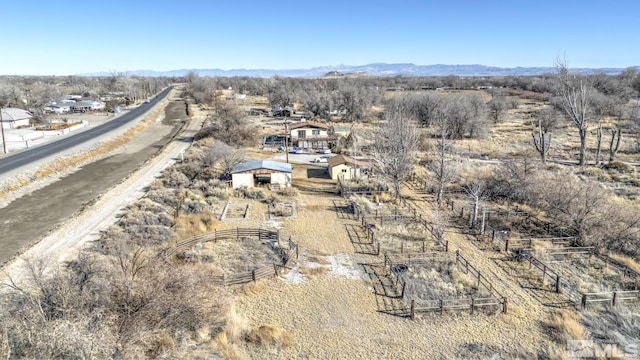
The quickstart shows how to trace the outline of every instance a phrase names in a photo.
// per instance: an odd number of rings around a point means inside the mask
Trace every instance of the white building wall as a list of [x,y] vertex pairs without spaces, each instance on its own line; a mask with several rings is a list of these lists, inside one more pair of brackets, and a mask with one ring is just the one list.
[[234,189],[242,187],[254,187],[254,178],[253,174],[249,173],[249,174],[240,173],[238,174],[232,174],[232,188]]
[[360,177],[360,168],[354,168],[353,165],[340,164],[329,168],[330,175],[333,180],[337,180],[340,176],[344,180],[351,180],[356,178],[356,174]]
[[291,187],[291,174],[289,173],[272,173],[271,176],[271,184],[278,184],[283,187]]
[[15,128],[17,128],[21,126],[28,126],[31,124],[30,123],[29,119],[24,119],[12,121],[6,120],[3,119],[2,123],[2,127],[6,129]]

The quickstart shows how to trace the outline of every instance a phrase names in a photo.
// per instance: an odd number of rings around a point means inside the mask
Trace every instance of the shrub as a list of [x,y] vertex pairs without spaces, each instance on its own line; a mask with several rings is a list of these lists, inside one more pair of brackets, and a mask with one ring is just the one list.
[[234,190],[234,196],[246,198],[256,200],[261,200],[266,198],[266,195],[264,191],[254,188],[242,187]]
[[612,161],[602,167],[607,170],[612,170],[624,174],[633,173],[633,168],[625,163],[618,161]]
[[170,168],[170,169],[166,171],[163,175],[163,186],[170,188],[175,188],[177,189],[185,187],[190,183],[189,179],[186,175],[174,168]]
[[147,192],[146,197],[147,198],[155,202],[160,204],[165,205],[173,209],[175,209],[178,205],[178,198],[176,195],[176,191],[172,189],[164,188],[157,189],[151,190]]
[[282,191],[282,195],[289,197],[293,197],[298,195],[298,190],[292,187],[285,187]]

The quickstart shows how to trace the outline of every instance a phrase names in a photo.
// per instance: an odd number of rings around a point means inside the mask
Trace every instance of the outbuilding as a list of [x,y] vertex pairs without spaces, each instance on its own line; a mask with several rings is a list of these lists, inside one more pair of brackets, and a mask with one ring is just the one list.
[[271,184],[271,186],[286,187],[291,187],[291,182],[292,168],[291,164],[270,160],[255,160],[257,161],[246,162],[235,166],[232,170],[232,188],[253,187],[257,184]]
[[328,159],[328,169],[330,177],[334,180],[355,180],[363,177],[367,177],[372,168],[372,164],[368,161],[356,159],[346,155],[341,154]]
[[1,126],[6,129],[11,128],[28,127],[30,124],[30,119],[32,118],[32,114],[25,110],[17,108],[1,108]]

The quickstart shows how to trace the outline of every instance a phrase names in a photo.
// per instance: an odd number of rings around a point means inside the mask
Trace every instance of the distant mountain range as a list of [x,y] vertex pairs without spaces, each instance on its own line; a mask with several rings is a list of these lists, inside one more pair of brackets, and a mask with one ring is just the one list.
[[[164,77],[183,76],[192,71],[202,76],[232,77],[236,76],[259,77],[266,78],[274,76],[295,77],[320,77],[328,74],[335,75],[357,74],[381,76],[446,76],[451,75],[463,77],[510,76],[528,76],[548,74],[556,71],[553,67],[524,67],[506,68],[481,65],[447,65],[439,64],[433,65],[397,64],[375,63],[366,65],[356,66],[341,65],[317,67],[306,69],[273,70],[267,69],[234,69],[230,70],[214,69],[185,69],[166,71],[140,70],[128,72],[133,75],[155,77],[166,76]],[[571,72],[587,74],[601,73],[615,76],[627,68],[572,68]],[[90,76],[108,76],[112,73],[101,72],[83,75]],[[640,66],[634,66],[636,70],[640,71]]]

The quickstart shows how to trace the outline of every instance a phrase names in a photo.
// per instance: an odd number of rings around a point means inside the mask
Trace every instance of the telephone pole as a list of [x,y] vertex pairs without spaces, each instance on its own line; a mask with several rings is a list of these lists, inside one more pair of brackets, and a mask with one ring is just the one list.
[[3,122],[2,117],[2,108],[0,105],[0,130],[2,138],[3,148],[4,154],[8,153],[7,152],[6,142],[5,138]]

